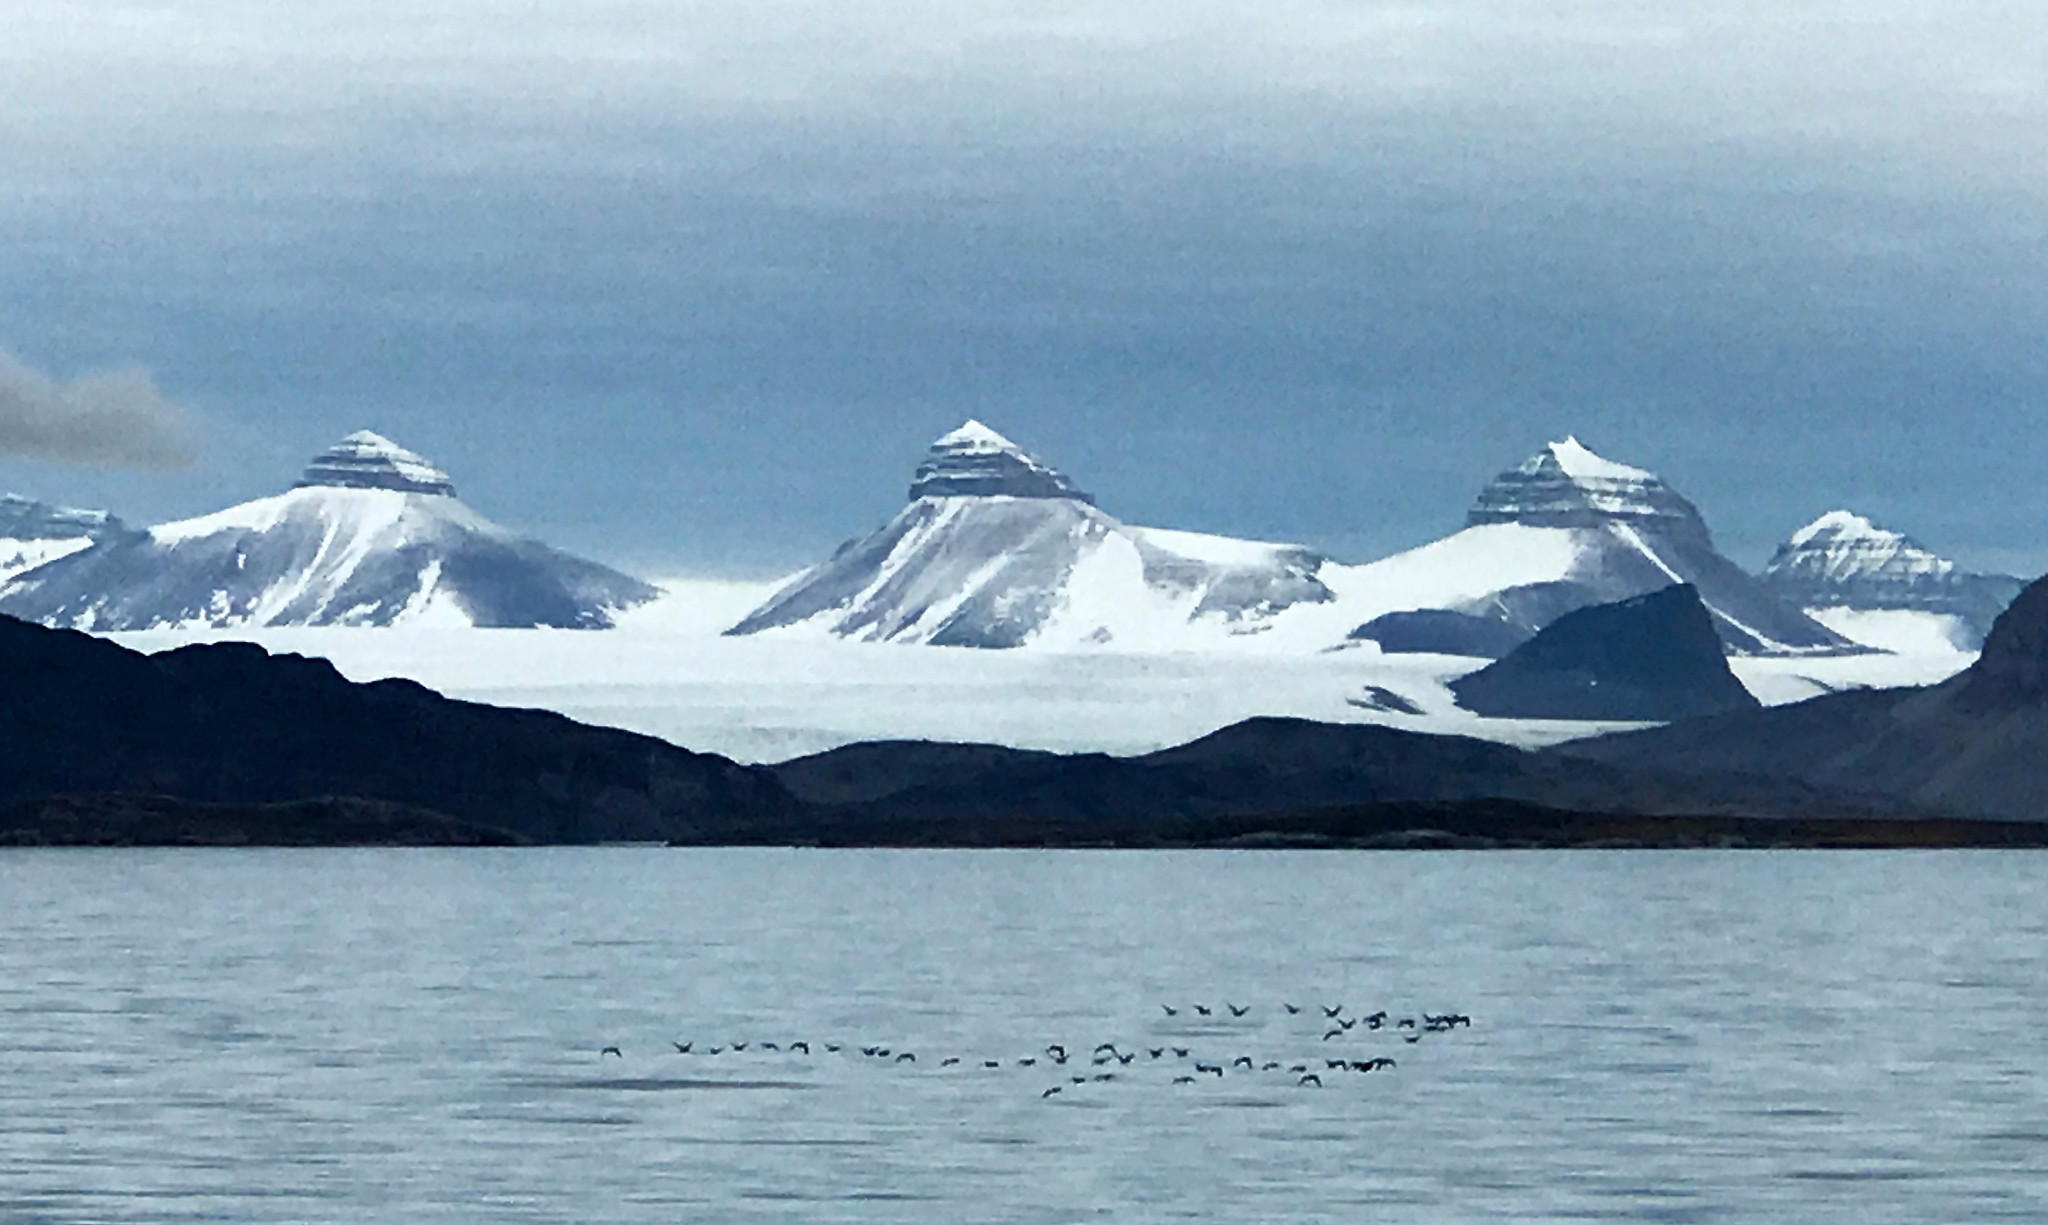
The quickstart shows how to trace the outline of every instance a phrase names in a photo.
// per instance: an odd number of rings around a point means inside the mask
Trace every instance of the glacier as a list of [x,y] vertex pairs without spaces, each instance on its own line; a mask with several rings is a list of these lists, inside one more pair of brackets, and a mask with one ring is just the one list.
[[313,458],[295,488],[202,517],[103,536],[86,546],[14,576],[0,590],[0,612],[54,626],[103,631],[193,627],[437,624],[480,627],[606,628],[620,612],[656,597],[652,585],[498,527],[457,499],[447,475],[416,454],[365,430]]

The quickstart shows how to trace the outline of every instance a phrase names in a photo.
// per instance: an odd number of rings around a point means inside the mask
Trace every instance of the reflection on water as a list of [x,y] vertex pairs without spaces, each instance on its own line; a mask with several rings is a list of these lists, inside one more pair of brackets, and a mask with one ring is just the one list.
[[[598,849],[535,851],[8,851],[0,856],[0,1221],[958,1221],[1375,1220],[1883,1221],[2048,1220],[2048,1092],[2037,1035],[2048,1010],[2048,856],[1992,853],[927,853]],[[1457,1011],[1474,1024],[1426,1034],[1398,1028],[1399,1018]]]

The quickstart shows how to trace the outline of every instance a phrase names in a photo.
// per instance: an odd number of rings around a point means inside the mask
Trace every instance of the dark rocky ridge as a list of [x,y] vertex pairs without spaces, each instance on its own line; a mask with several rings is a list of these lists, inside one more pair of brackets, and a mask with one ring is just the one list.
[[1482,715],[1511,718],[1662,722],[1761,706],[1730,670],[1710,614],[1691,585],[1678,585],[1618,602],[1587,607],[1562,616],[1500,660],[1450,683],[1460,705]]
[[0,618],[0,808],[42,803],[54,796],[116,793],[226,806],[265,806],[342,796],[436,814],[460,825],[539,842],[670,839],[714,832],[735,837],[756,820],[783,822],[803,807],[768,772],[636,734],[581,725],[555,713],[505,709],[451,700],[406,680],[349,683],[327,661],[269,653],[249,643],[192,646],[150,657],[87,635]]
[[2019,820],[2048,818],[2048,581],[2036,581],[1998,618],[1976,665],[1933,687],[1844,692],[1786,706],[1716,716],[1559,746],[1544,755],[1576,757],[1629,770],[1679,773],[1708,780],[1749,779],[1765,786],[1787,783],[1935,812]]

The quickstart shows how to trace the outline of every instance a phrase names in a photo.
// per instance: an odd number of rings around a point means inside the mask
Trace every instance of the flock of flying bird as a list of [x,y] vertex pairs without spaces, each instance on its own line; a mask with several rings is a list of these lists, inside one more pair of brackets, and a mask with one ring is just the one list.
[[[1248,1073],[1279,1074],[1295,1078],[1296,1087],[1324,1087],[1324,1074],[1361,1074],[1394,1069],[1397,1061],[1388,1057],[1330,1057],[1325,1047],[1316,1058],[1257,1059],[1246,1053],[1228,1059],[1195,1054],[1192,1045],[1140,1043],[1128,1050],[1111,1040],[1096,1044],[1085,1056],[1059,1042],[1047,1043],[1041,1052],[1007,1060],[949,1055],[925,1062],[942,1069],[1061,1068],[1063,1080],[1044,1089],[1040,1098],[1050,1099],[1075,1087],[1116,1081],[1130,1069],[1163,1065],[1174,1071],[1173,1084],[1195,1084],[1200,1077]],[[1385,1032],[1413,1045],[1426,1034],[1447,1032],[1472,1025],[1471,1017],[1457,1012],[1394,1017],[1384,1010],[1365,1015],[1348,1015],[1344,1005],[1319,1005],[1311,1010],[1283,1002],[1284,1014],[1322,1025],[1321,1043],[1335,1042],[1355,1035]],[[811,1041],[730,1041],[716,1045],[671,1041],[676,1055],[704,1058],[747,1053],[810,1057],[815,1053]],[[886,1046],[820,1042],[815,1054],[835,1054],[887,1065],[919,1065],[918,1053]],[[1253,1007],[1226,1003],[1220,1011],[1206,1005],[1160,1005],[1166,1020],[1186,1024],[1181,1018],[1212,1018],[1219,1024],[1248,1017]],[[599,1055],[625,1058],[620,1046],[603,1047]]]

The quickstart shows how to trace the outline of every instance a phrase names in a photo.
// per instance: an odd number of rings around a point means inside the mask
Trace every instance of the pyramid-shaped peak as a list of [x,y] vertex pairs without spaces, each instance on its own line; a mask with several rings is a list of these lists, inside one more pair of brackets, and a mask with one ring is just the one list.
[[402,492],[452,496],[456,493],[448,474],[421,456],[372,431],[358,430],[315,457],[303,473],[297,487],[332,487],[393,490]]
[[998,432],[976,420],[971,420],[933,442],[924,461],[918,466],[909,495],[913,501],[928,497],[1008,497],[1068,499],[1091,503],[1093,499],[1064,474],[1048,466]]
[[1566,475],[1579,480],[1656,481],[1656,477],[1648,471],[1606,459],[1583,445],[1575,436],[1567,435],[1564,439],[1548,444],[1544,451],[1531,459],[1528,464],[1543,464],[1546,459]]
[[1603,458],[1572,437],[1550,443],[1515,467],[1499,474],[1482,490],[1467,518],[1468,526],[1508,523],[1547,527],[1588,528],[1619,524],[1681,534],[1703,546],[1712,547],[1697,510],[1652,472]]
[[931,449],[958,452],[1019,451],[1023,450],[1006,437],[978,420],[969,419],[963,425],[934,441]]
[[1827,541],[1861,541],[1865,540],[1907,542],[1907,538],[1902,534],[1879,526],[1868,518],[1845,509],[1836,509],[1825,513],[1790,536],[1789,545],[1798,546]]

